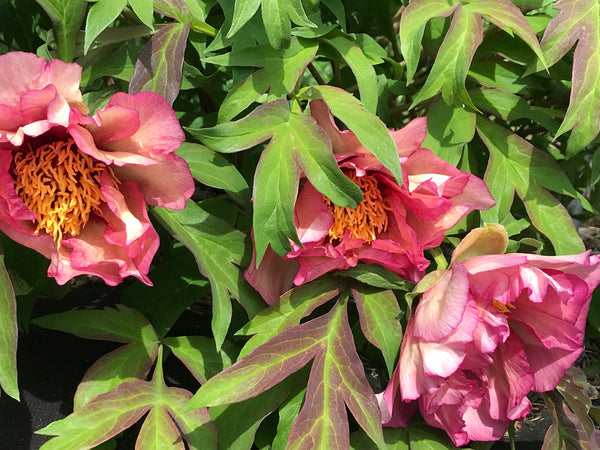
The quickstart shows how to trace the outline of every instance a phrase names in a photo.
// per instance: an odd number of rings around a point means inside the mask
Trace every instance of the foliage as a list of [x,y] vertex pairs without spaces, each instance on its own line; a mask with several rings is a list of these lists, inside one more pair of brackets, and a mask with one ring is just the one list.
[[[93,363],[76,389],[73,413],[36,432],[53,437],[42,448],[92,448],[113,439],[143,417],[137,443],[140,448],[452,448],[447,436],[416,418],[404,429],[382,429],[377,399],[395,367],[412,301],[412,283],[381,267],[367,264],[328,274],[289,291],[269,307],[243,277],[244,270],[262,260],[269,248],[283,257],[301,242],[295,222],[294,207],[301,183],[309,182],[337,206],[355,208],[362,198],[361,190],[339,169],[328,134],[311,115],[310,100],[324,100],[339,128],[351,130],[401,185],[405,176],[388,128],[399,129],[417,117],[427,116],[428,130],[424,146],[448,162],[483,179],[497,202],[491,210],[471,214],[451,230],[440,249],[432,249],[430,269],[444,268],[445,259],[465,232],[486,222],[503,224],[510,236],[509,250],[554,255],[581,253],[585,248],[575,225],[596,215],[600,205],[600,60],[600,5],[597,0],[254,0],[36,0],[6,0],[0,3],[0,52],[25,51],[81,64],[84,101],[92,111],[102,108],[114,92],[156,91],[172,104],[188,138],[176,153],[187,161],[197,184],[196,194],[182,211],[153,207],[151,213],[161,236],[161,249],[150,274],[152,289],[135,280],[122,290],[115,308],[63,312],[34,318],[31,325],[124,344]],[[44,264],[37,258],[3,236],[0,263],[0,387],[10,398],[19,399],[17,371],[17,322],[25,333],[37,300],[44,296],[59,298],[66,292],[44,277]],[[592,449],[597,438],[580,380],[570,371],[557,390],[543,396],[554,419],[543,448],[569,448],[575,440]],[[169,331],[177,319],[194,304],[211,304],[210,327],[201,330],[202,336],[172,336]],[[166,385],[162,361],[177,357],[200,384],[185,389]],[[590,316],[597,329],[600,305],[594,302]]]

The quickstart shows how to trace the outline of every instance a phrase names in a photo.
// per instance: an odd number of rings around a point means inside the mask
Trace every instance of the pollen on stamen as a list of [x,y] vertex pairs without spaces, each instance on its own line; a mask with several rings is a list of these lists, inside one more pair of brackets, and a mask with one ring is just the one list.
[[363,194],[363,200],[357,204],[357,208],[341,207],[336,205],[323,195],[323,198],[334,218],[334,222],[327,233],[331,241],[340,240],[344,237],[346,230],[349,230],[351,238],[362,239],[369,243],[376,239],[377,234],[386,231],[388,223],[387,211],[391,210],[382,195],[378,187],[378,183],[374,176],[367,174],[358,178],[353,171],[344,171],[345,175],[359,186]]
[[500,313],[507,314],[511,313],[516,308],[514,304],[510,303],[505,304],[497,300],[492,300],[493,305]]
[[99,210],[100,206],[105,200],[100,188],[99,178],[103,171],[108,170],[115,185],[116,179],[110,167],[80,151],[70,137],[67,141],[56,141],[23,151],[15,152],[13,156],[12,174],[14,178],[15,190],[27,208],[37,215],[35,232],[44,231],[53,237],[59,247],[64,235],[77,236],[88,221],[91,213]]

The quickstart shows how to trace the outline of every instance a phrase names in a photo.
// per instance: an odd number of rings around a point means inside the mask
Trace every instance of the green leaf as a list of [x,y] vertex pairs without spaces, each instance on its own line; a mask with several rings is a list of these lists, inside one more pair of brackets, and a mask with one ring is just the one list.
[[4,252],[0,252],[0,257],[0,386],[8,395],[16,400],[19,400],[19,393],[17,375],[17,338],[18,334],[17,323],[17,311],[15,294],[4,261]]
[[176,153],[186,160],[195,179],[206,185],[226,191],[229,195],[241,205],[244,206],[250,202],[250,192],[248,184],[245,179],[234,165],[222,155],[207,147],[197,144],[184,142],[179,148]]
[[44,316],[34,319],[32,322],[41,327],[70,333],[82,338],[103,340],[126,343],[136,342],[147,343],[158,342],[158,337],[147,319],[134,309],[121,305],[116,305],[116,309],[108,307],[101,310],[84,310],[68,311]]
[[226,449],[252,450],[256,432],[261,423],[271,412],[276,410],[289,396],[299,378],[292,376],[256,397],[248,399],[242,402],[224,406],[217,406],[210,408],[210,414],[219,432],[219,448]]
[[129,4],[136,15],[148,28],[153,29],[153,0],[128,0]]
[[473,139],[475,132],[475,124],[476,114],[462,107],[457,107],[449,106],[442,100],[432,103],[427,112],[428,125],[426,138],[422,146],[429,149],[438,156],[455,166],[457,166],[462,156],[464,146]]
[[84,53],[87,53],[90,47],[98,35],[110,25],[119,15],[125,7],[127,3],[127,0],[97,0],[97,2],[92,5],[89,11],[86,22],[84,44]]
[[210,26],[205,21],[210,9],[215,2],[213,1],[200,1],[196,0],[192,1],[178,0],[153,0],[154,9],[161,14],[175,19],[181,23],[190,22],[190,28],[195,31],[206,34],[213,37],[217,35],[217,30]]
[[220,352],[216,352],[214,340],[201,336],[182,336],[178,337],[168,337],[163,340],[164,344],[168,346],[173,353],[188,369],[202,385],[208,379],[229,366],[234,362],[237,350],[233,345],[225,341]]
[[316,280],[294,288],[282,295],[279,301],[259,313],[236,334],[245,335],[255,335],[246,343],[239,356],[244,356],[257,346],[265,342],[285,330],[299,324],[302,318],[312,313],[314,309],[332,299],[341,293],[345,285],[334,278],[322,277]]
[[556,388],[556,389],[562,396],[571,410],[577,418],[579,424],[589,438],[594,432],[594,423],[589,414],[590,409],[592,405],[592,401],[586,393],[586,388],[588,383],[585,374],[580,368],[574,366],[568,369]]
[[533,106],[522,98],[514,94],[498,89],[481,88],[470,92],[471,97],[475,105],[482,110],[498,116],[507,121],[512,121],[525,118],[540,124],[551,132],[555,132],[558,128],[558,123],[556,119],[561,117],[562,112],[557,110]]
[[[158,354],[158,362],[152,381],[135,380],[122,383],[114,389],[95,398],[63,419],[56,421],[35,433],[56,436],[43,445],[42,449],[47,450],[71,448],[91,448],[110,439],[131,426],[150,410],[149,423],[143,425],[136,446],[142,448],[171,448],[178,443],[183,447],[185,442],[192,448],[216,449],[217,443],[216,429],[210,419],[207,409],[183,412],[182,409],[191,397],[191,393],[183,389],[167,387],[164,383],[161,364],[162,350]],[[159,409],[157,413],[151,413],[155,409]],[[156,426],[164,430],[156,430]]]
[[330,109],[332,114],[343,122],[357,137],[360,142],[379,159],[384,166],[391,171],[400,186],[402,182],[402,175],[397,147],[386,126],[377,116],[367,111],[357,99],[349,93],[331,86],[313,86],[301,90],[298,94],[298,98],[315,99],[322,99]]
[[365,286],[353,286],[352,295],[355,300],[359,315],[361,328],[367,340],[381,350],[385,360],[389,376],[391,377],[402,340],[403,333],[399,318],[402,313],[399,307],[395,294],[390,290],[384,290],[372,288]]
[[372,113],[376,113],[378,100],[378,85],[376,73],[371,63],[358,45],[346,36],[338,36],[323,40],[337,50],[344,59],[354,74],[356,78],[360,94],[361,101],[367,110]]
[[317,41],[298,38],[294,37],[287,48],[279,50],[267,45],[239,49],[235,48],[229,53],[206,58],[206,62],[219,65],[249,67],[260,67],[261,69],[253,72],[247,77],[235,85],[228,93],[219,110],[218,119],[220,123],[232,119],[267,92],[270,99],[283,98],[293,91],[307,66],[314,58],[318,49]]
[[[549,66],[555,63],[564,56],[569,49],[577,42],[573,58],[570,102],[564,119],[558,131],[557,136],[571,130],[566,151],[567,156],[572,156],[587,146],[596,136],[600,130],[600,120],[596,112],[600,109],[600,4],[595,0],[576,0],[566,1],[556,2],[555,8],[559,10],[558,14],[551,20],[546,29],[541,43],[544,54]],[[542,69],[538,63],[534,70]]]
[[484,178],[497,204],[489,210],[481,213],[483,220],[489,223],[498,222],[509,214],[515,191],[522,200],[533,225],[551,240],[557,255],[584,252],[584,247],[570,216],[564,207],[548,190],[578,198],[579,196],[564,173],[553,158],[537,149],[525,140],[508,130],[485,119],[477,117],[477,131],[490,152],[490,161]]
[[224,221],[210,214],[200,206],[190,200],[184,210],[173,210],[162,208],[153,208],[153,213],[165,226],[180,241],[193,253],[201,273],[209,279],[213,296],[213,309],[212,328],[218,348],[222,345],[230,323],[232,310],[229,295],[234,296],[246,310],[249,316],[253,316],[262,309],[264,304],[244,279],[240,269],[245,257],[250,254],[250,242],[247,236]]
[[461,106],[463,102],[470,107],[474,108],[465,88],[465,81],[472,58],[482,39],[483,33],[481,17],[459,4],[455,8],[449,31],[446,35],[424,85],[412,101],[411,108],[425,100],[429,99],[441,91],[443,99],[448,105]]
[[412,291],[415,284],[401,278],[396,274],[377,264],[370,264],[360,263],[355,267],[336,272],[336,276],[353,278],[367,285],[384,289],[397,289],[405,291]]
[[86,372],[78,386],[74,398],[74,410],[79,409],[95,397],[110,391],[125,381],[142,380],[147,376],[157,356],[158,348],[158,342],[153,344],[133,343],[125,345],[99,358]]
[[229,39],[239,31],[241,27],[247,23],[258,10],[261,4],[262,0],[248,0],[240,2],[234,2],[234,12],[232,22],[228,32],[227,33],[226,38]]
[[84,0],[36,0],[44,9],[52,21],[54,34],[57,44],[58,55],[60,59],[66,62],[72,62],[74,55],[76,39],[84,19],[88,3]]
[[152,91],[161,94],[171,105],[179,93],[182,75],[183,58],[190,27],[188,23],[173,23],[165,26],[153,35],[145,46],[136,62],[134,72],[129,83],[129,93],[133,94],[144,91]]
[[411,82],[416,72],[422,48],[421,42],[427,22],[434,17],[445,17],[449,15],[459,2],[458,0],[412,0],[403,12],[400,23],[400,41],[402,54],[406,63],[406,73],[407,83]]
[[[299,244],[294,219],[293,209],[297,195],[300,171],[304,172],[309,181],[324,195],[340,206],[355,207],[362,197],[361,189],[348,179],[339,168],[332,153],[330,140],[324,131],[311,116],[290,111],[288,101],[280,100],[260,106],[246,117],[235,122],[221,124],[209,129],[192,129],[188,130],[210,147],[218,151],[235,152],[271,139],[262,154],[256,170],[253,192],[254,210],[253,223],[254,239],[257,256],[255,261],[259,264],[268,246],[281,255],[287,254],[291,249],[290,239]],[[392,141],[398,162],[397,151]],[[386,137],[391,138],[386,129]]]
[[537,56],[542,66],[546,64],[542,50],[535,34],[526,18],[515,4],[509,0],[477,0],[464,5],[465,9],[481,15],[488,21],[494,24],[510,33],[513,32],[519,36],[534,52]]
[[261,12],[268,40],[272,47],[277,48],[281,48],[289,44],[291,33],[291,21],[300,26],[313,27],[317,26],[307,18],[301,0],[262,0]]
[[188,408],[237,402],[253,397],[270,388],[314,359],[312,366],[304,405],[293,425],[288,442],[289,449],[309,445],[315,448],[348,448],[348,423],[344,404],[348,407],[359,424],[373,440],[383,447],[383,438],[376,399],[364,375],[364,369],[355,349],[351,331],[348,323],[345,300],[342,300],[327,314],[284,331],[255,349],[232,366],[209,380],[196,394],[190,402]]
[[277,432],[272,444],[272,450],[283,450],[286,448],[287,440],[294,422],[300,411],[304,400],[306,390],[303,389],[286,401],[279,409],[279,418],[277,426]]

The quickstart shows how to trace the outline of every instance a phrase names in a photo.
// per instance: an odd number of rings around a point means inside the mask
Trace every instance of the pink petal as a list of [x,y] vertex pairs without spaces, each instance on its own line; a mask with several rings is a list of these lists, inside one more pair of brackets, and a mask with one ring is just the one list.
[[376,394],[380,409],[382,425],[386,427],[404,427],[408,426],[408,422],[418,409],[418,403],[415,401],[406,402],[402,400],[400,391],[398,371],[398,366],[394,372],[384,392]]
[[139,114],[136,110],[119,106],[108,106],[96,112],[97,121],[101,125],[91,124],[86,127],[94,137],[95,145],[100,147],[109,142],[116,141],[128,138],[135,134],[140,125]]
[[511,334],[504,344],[499,346],[492,356],[494,363],[485,369],[485,375],[487,379],[490,404],[489,408],[490,416],[494,419],[507,422],[513,420],[522,420],[529,412],[531,405],[526,396],[533,387],[534,377],[525,354],[523,342],[516,336]]
[[127,165],[119,167],[114,167],[114,172],[119,180],[131,180],[135,182],[142,193],[147,204],[174,209],[183,209],[195,190],[194,182],[187,162],[177,155],[154,155],[156,164],[147,166]]
[[480,441],[495,441],[501,439],[505,434],[510,424],[510,421],[501,421],[490,418],[487,401],[477,408],[467,408],[462,416],[465,424],[464,429],[468,436],[469,440]]
[[327,236],[329,230],[333,224],[334,220],[332,213],[324,202],[321,194],[308,182],[307,182],[299,193],[294,210],[296,228],[301,242],[304,244],[320,242]]
[[462,265],[456,264],[433,286],[422,295],[414,315],[415,326],[414,335],[426,341],[437,342],[450,335],[462,321],[468,299],[469,284],[466,271]]
[[390,133],[395,142],[398,149],[398,153],[401,158],[408,157],[413,154],[416,150],[420,148],[427,134],[427,117],[420,117],[415,119],[414,119],[401,129],[394,131],[392,130]]
[[165,155],[176,151],[186,138],[175,114],[169,103],[161,96],[153,92],[141,92],[133,95],[122,93],[117,93],[112,96],[107,106],[99,113],[115,106],[120,106],[138,112],[140,126],[134,134],[127,138],[107,143],[104,148],[108,150],[128,152],[150,157],[161,154]]
[[277,301],[281,295],[293,287],[293,280],[299,268],[299,264],[297,260],[293,259],[285,259],[276,254],[269,245],[258,268],[256,266],[256,252],[253,248],[253,253],[252,260],[249,267],[244,272],[244,277],[253,288],[260,294],[267,304],[271,305]]

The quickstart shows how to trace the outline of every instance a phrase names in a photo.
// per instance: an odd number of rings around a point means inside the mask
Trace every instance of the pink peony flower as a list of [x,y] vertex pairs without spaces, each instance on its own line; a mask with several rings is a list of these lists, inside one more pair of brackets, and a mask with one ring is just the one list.
[[523,254],[503,254],[507,241],[506,231],[499,225],[490,225],[472,231],[455,250],[450,270],[429,273],[415,289],[423,294],[407,325],[398,365],[386,390],[379,396],[384,426],[405,426],[417,407],[428,424],[445,430],[457,446],[466,444],[469,440],[484,441],[497,440],[503,436],[511,421],[524,419],[531,407],[527,395],[530,391],[543,392],[554,389],[566,371],[581,353],[587,313],[592,293],[600,281],[600,256],[585,253],[567,256],[542,256]]
[[170,105],[159,94],[148,92],[131,95],[120,93],[114,94],[106,106],[89,117],[79,89],[82,67],[57,60],[48,61],[28,53],[15,52],[0,55],[0,230],[14,240],[37,251],[51,260],[48,272],[61,285],[76,275],[87,274],[99,276],[109,285],[116,285],[129,275],[135,276],[147,284],[152,284],[146,275],[159,243],[157,234],[148,218],[146,204],[182,209],[194,190],[194,184],[188,167],[184,160],[173,154],[184,139],[184,134]]
[[263,260],[257,269],[254,261],[244,275],[270,305],[284,292],[294,285],[301,285],[333,270],[341,270],[356,266],[358,262],[378,264],[406,279],[416,282],[421,278],[428,264],[423,254],[424,249],[438,246],[444,238],[444,233],[458,223],[466,214],[475,209],[487,209],[496,204],[483,181],[472,175],[461,171],[436,156],[429,150],[421,147],[427,131],[426,117],[415,119],[402,129],[389,132],[396,143],[403,173],[403,184],[399,186],[390,172],[362,145],[352,131],[340,131],[336,126],[324,102],[317,100],[310,103],[311,114],[328,135],[337,161],[344,174],[358,185],[363,193],[363,199],[355,209],[339,207],[323,196],[307,181],[303,181],[295,206],[295,223],[303,248],[292,242],[292,251],[282,258],[268,248]]

